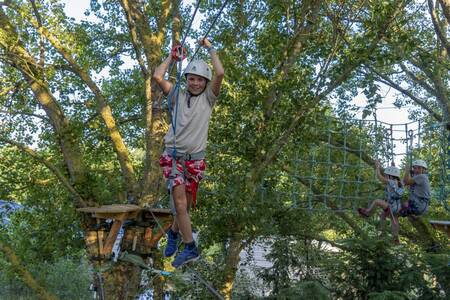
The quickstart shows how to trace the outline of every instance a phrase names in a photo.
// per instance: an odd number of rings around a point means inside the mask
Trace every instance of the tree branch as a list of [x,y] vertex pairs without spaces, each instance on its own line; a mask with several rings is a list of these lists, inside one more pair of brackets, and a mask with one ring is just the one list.
[[138,39],[138,35],[137,31],[136,26],[132,18],[129,4],[128,0],[121,0],[120,3],[124,11],[127,21],[127,23],[132,43],[136,56],[136,58],[141,69],[141,72],[145,78],[148,74],[148,70],[143,60],[141,51]]
[[[364,2],[359,6],[356,11],[357,11],[356,16],[351,19],[347,25],[343,29],[341,24],[337,22],[335,17],[331,15],[331,13],[328,9],[328,4],[325,7],[327,11],[327,15],[333,24],[334,34],[334,40],[335,40],[333,48],[328,57],[324,65],[319,71],[318,75],[315,81],[316,90],[315,95],[317,96],[322,88],[323,87],[322,82],[325,77],[324,75],[328,70],[332,60],[332,58],[336,56],[339,44],[341,41],[345,41],[347,44],[351,44],[346,39],[345,34],[355,21],[361,9],[364,4]],[[345,19],[349,16],[349,12],[344,12],[342,6],[341,14],[338,16]]]
[[32,113],[17,111],[16,112],[5,110],[0,110],[0,114],[17,115],[22,115],[29,116],[41,119],[43,121],[50,123],[50,120],[47,118],[45,116]]
[[387,76],[383,74],[382,74],[373,68],[372,67],[368,67],[370,71],[374,73],[380,78],[379,81],[389,86],[390,86],[403,94],[408,97],[425,110],[434,118],[438,121],[441,122],[442,120],[442,116],[437,113],[430,107],[426,103],[426,101],[421,99],[417,97],[409,91],[405,89],[404,89],[392,80]]
[[113,148],[118,158],[124,179],[128,195],[132,197],[136,197],[136,181],[133,167],[128,150],[125,144],[114,119],[111,109],[107,103],[105,98],[100,89],[85,70],[80,66],[78,65],[68,49],[59,41],[59,39],[43,26],[39,26],[35,20],[29,20],[41,36],[45,37],[52,45],[55,49],[69,64],[75,73],[89,88],[93,93],[95,97],[97,105],[97,110],[101,116],[108,130],[109,135],[112,142]]
[[423,64],[419,61],[413,58],[409,59],[412,64],[426,74],[431,81],[434,85],[435,89],[433,94],[436,98],[437,102],[440,104],[443,111],[448,117],[450,113],[450,105],[448,102],[448,91],[441,74],[442,63],[443,59],[443,54],[440,50],[437,63],[435,64],[433,69],[431,69],[427,66]]
[[34,291],[39,299],[46,300],[57,300],[58,298],[54,295],[46,290],[46,288],[39,284],[33,276],[20,261],[19,257],[15,254],[14,250],[1,240],[0,241],[0,251],[4,253],[13,268],[17,274],[21,277],[23,281],[30,289]]
[[443,10],[445,18],[446,18],[448,24],[449,22],[450,24],[450,0],[438,0]]
[[87,205],[86,203],[78,193],[69,182],[60,170],[54,165],[41,156],[28,146],[22,144],[4,137],[0,136],[0,141],[14,146],[31,157],[38,162],[44,165],[55,175],[70,194],[74,197],[76,206],[79,207],[86,207]]
[[428,3],[429,11],[434,28],[437,35],[439,39],[447,50],[447,54],[450,58],[450,45],[439,23],[439,22],[433,2],[433,0],[428,0]]
[[323,1],[302,1],[302,7],[300,10],[302,14],[301,19],[298,26],[295,30],[294,35],[290,42],[285,47],[284,51],[286,59],[281,62],[276,68],[273,82],[268,92],[268,96],[264,99],[263,103],[265,107],[264,115],[266,120],[270,119],[273,113],[273,106],[279,97],[278,88],[278,83],[283,81],[288,78],[296,59],[303,49],[305,40],[304,37],[309,35],[316,24],[315,23],[318,16],[318,11]]
[[421,80],[411,71],[402,63],[400,64],[399,64],[403,72],[411,79],[417,84],[419,85],[431,94],[434,95],[436,95],[436,91],[426,82],[427,81]]
[[[44,68],[45,60],[45,54],[44,39],[41,35],[40,37],[39,45],[40,51],[40,56],[39,65],[42,67],[40,68]],[[42,27],[42,19],[40,14],[38,10],[36,5],[35,0],[29,0],[32,6],[34,14],[37,20],[38,26],[41,27]]]

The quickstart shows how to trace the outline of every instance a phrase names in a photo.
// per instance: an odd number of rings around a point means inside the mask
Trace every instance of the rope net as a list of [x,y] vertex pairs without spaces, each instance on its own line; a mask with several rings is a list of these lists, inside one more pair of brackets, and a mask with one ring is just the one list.
[[[334,210],[338,211],[355,210],[359,207],[365,207],[375,199],[384,199],[384,188],[376,177],[374,166],[375,160],[379,160],[384,168],[393,164],[402,170],[406,162],[409,166],[414,159],[423,159],[427,161],[432,190],[432,199],[437,200],[448,210],[449,204],[447,197],[449,193],[448,179],[450,175],[450,138],[444,124],[436,124],[423,120],[400,124],[392,124],[371,120],[340,119],[329,118],[323,127],[314,127],[308,134],[308,142],[297,141],[294,145],[288,145],[281,155],[281,164],[267,171],[263,181],[258,187],[257,197],[263,201],[268,197],[275,197],[278,203],[283,203],[287,206],[312,210]],[[206,183],[202,189],[206,195],[217,194],[218,182],[225,180],[214,170],[214,160],[224,155],[223,150],[213,144],[208,151],[209,161],[213,166],[207,173]],[[232,192],[228,186],[227,195]]]

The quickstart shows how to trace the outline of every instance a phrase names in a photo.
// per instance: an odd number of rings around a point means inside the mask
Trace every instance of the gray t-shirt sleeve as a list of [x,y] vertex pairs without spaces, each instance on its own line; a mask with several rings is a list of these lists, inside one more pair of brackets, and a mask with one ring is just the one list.
[[217,99],[218,97],[214,94],[212,90],[211,85],[212,84],[208,83],[206,88],[205,90],[205,94],[208,101],[212,108],[214,106],[217,101]]

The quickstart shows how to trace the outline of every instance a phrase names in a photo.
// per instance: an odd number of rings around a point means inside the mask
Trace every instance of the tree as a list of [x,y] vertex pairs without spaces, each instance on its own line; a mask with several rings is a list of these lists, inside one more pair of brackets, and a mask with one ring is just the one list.
[[[159,181],[155,167],[158,146],[161,140],[161,128],[158,120],[159,110],[154,108],[161,99],[151,93],[151,75],[153,66],[159,62],[162,48],[166,41],[167,22],[171,8],[171,1],[166,1],[155,5],[152,9],[152,14],[146,15],[137,1],[123,1],[121,6],[114,3],[104,3],[108,15],[101,16],[99,3],[94,3],[93,10],[99,18],[116,17],[109,28],[104,24],[76,23],[65,16],[62,4],[54,2],[18,1],[6,1],[1,3],[0,14],[0,39],[2,67],[2,102],[5,108],[2,113],[12,117],[3,126],[0,142],[14,146],[39,163],[44,164],[57,179],[77,208],[104,203],[122,202],[125,198],[130,201],[151,202],[157,199]],[[133,162],[130,147],[136,149],[141,146],[141,140],[137,135],[124,137],[123,132],[137,130],[146,133],[146,152],[141,162]],[[141,70],[141,78],[136,67],[126,71],[120,71],[121,57],[132,45]],[[101,85],[93,76],[105,68],[110,68],[111,79]],[[127,77],[142,84],[126,91],[121,79]],[[139,110],[132,106],[140,106],[144,112],[138,119],[132,114]],[[152,25],[148,20],[149,16],[156,16],[156,24]],[[124,103],[120,97],[132,97],[131,102]],[[38,144],[38,150],[29,146],[33,140]],[[13,131],[18,123],[23,134]],[[136,173],[136,165],[142,166],[142,172]],[[112,107],[121,112],[114,116]],[[106,181],[110,183],[108,189],[102,186]],[[97,51],[98,44],[106,51]],[[145,53],[146,61],[142,60],[141,53]],[[113,280],[126,280],[117,276]]]
[[[152,71],[173,44],[180,40],[192,8],[175,1],[92,1],[89,13],[95,15],[99,22],[77,21],[66,18],[61,2],[56,1],[9,0],[0,2],[0,92],[1,114],[5,117],[1,128],[0,143],[27,155],[26,161],[46,167],[27,190],[29,195],[17,192],[20,197],[38,199],[34,186],[44,179],[52,182],[50,190],[60,206],[72,211],[76,208],[107,203],[137,202],[141,205],[155,203],[160,200],[163,188],[157,162],[163,135],[167,127],[162,110],[162,95],[151,80]],[[284,187],[282,178],[287,176],[286,168],[292,168],[291,157],[298,148],[305,154],[310,149],[302,143],[324,141],[324,136],[317,135],[317,127],[324,127],[323,116],[331,115],[330,99],[351,97],[359,87],[361,67],[371,65],[373,54],[381,55],[386,47],[386,40],[397,35],[399,20],[403,20],[409,1],[236,1],[228,3],[210,34],[226,69],[226,77],[218,108],[215,112],[210,129],[210,173],[215,181],[205,181],[203,207],[194,216],[207,230],[204,236],[205,247],[217,243],[225,243],[223,262],[215,277],[225,297],[230,298],[241,250],[251,245],[256,239],[273,233],[273,218],[283,212],[283,197],[277,197],[277,190]],[[125,289],[126,278],[120,275],[136,273],[138,268],[119,263],[117,270],[107,283],[109,295],[134,297],[140,277],[134,275]],[[211,1],[200,5],[200,9],[204,14],[200,29],[192,32],[191,37],[203,37],[222,3]],[[335,212],[343,223],[335,225],[355,234],[364,235],[358,223],[346,213]],[[13,181],[23,182],[24,171],[5,177],[9,188]],[[269,197],[260,197],[260,187],[267,188]],[[14,193],[7,191],[3,197],[8,197]],[[132,64],[123,64],[131,58]]]

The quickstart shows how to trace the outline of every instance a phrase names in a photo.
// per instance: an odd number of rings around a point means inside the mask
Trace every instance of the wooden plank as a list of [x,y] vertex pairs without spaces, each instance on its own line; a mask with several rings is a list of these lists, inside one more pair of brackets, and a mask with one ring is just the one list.
[[433,220],[429,220],[429,221],[432,225],[436,224],[437,225],[445,225],[450,226],[450,221],[445,221]]
[[99,252],[101,255],[104,251],[103,250],[104,248],[103,243],[104,235],[104,231],[100,230],[101,231],[97,231],[98,241]]
[[170,209],[160,208],[145,208],[144,206],[143,210],[145,211],[149,211],[150,213],[150,211],[156,214],[166,214],[170,215],[172,214]]
[[145,208],[144,207],[143,212],[145,212],[144,216],[147,218],[151,218],[153,219],[155,218],[163,221],[170,220],[174,217],[173,216],[172,213],[170,209],[152,208]]
[[430,220],[429,221],[429,222],[433,227],[434,228],[442,231],[447,233],[447,234],[450,239],[450,221],[449,221]]
[[106,205],[98,207],[90,207],[80,208],[76,210],[80,212],[90,213],[111,214],[116,214],[121,213],[138,211],[142,209],[141,207],[136,205],[130,204],[115,204],[111,205]]
[[139,212],[140,211],[133,211],[125,214],[123,213],[100,213],[102,212],[95,213],[94,212],[93,217],[103,219],[111,219],[124,221],[125,219],[123,218],[130,219],[135,219],[137,216]]

